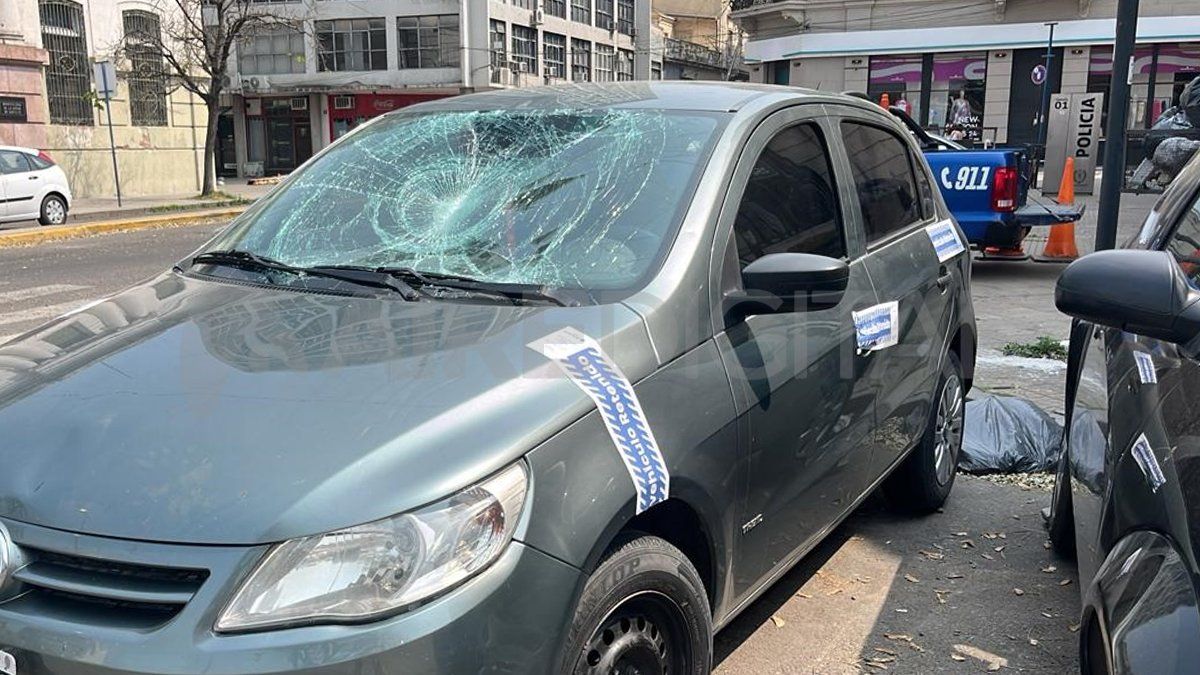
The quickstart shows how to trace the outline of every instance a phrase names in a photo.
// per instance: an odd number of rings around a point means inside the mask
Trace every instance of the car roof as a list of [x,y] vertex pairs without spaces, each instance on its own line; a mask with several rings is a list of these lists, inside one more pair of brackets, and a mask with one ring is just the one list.
[[609,109],[614,108],[722,112],[735,112],[754,102],[761,102],[765,98],[836,102],[867,108],[872,104],[854,97],[794,87],[735,82],[668,81],[632,81],[626,82],[566,84],[506,89],[446,98],[404,109],[421,112],[514,109]]
[[18,146],[12,146],[0,145],[0,150],[11,151],[16,151],[28,154],[36,155],[40,152],[38,150],[26,147]]

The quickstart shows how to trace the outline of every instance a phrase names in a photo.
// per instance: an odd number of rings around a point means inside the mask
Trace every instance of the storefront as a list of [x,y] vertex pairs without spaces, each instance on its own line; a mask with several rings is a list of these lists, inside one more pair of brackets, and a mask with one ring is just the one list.
[[334,94],[328,96],[330,128],[330,139],[335,140],[367,120],[385,113],[414,104],[438,99],[447,96],[442,94],[360,94]]
[[886,93],[890,105],[903,108],[923,126],[943,133],[976,141],[983,140],[983,116],[986,94],[987,52],[954,52],[950,53],[876,56],[869,59],[868,92],[872,100],[881,101]]
[[308,96],[291,96],[287,97],[249,98],[245,100],[246,133],[247,137],[245,174],[250,175],[272,175],[290,172],[310,157],[314,150]]

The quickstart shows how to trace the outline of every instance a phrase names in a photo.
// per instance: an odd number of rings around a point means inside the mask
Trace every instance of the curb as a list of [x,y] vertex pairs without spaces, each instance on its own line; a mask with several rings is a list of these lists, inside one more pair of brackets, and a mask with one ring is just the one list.
[[232,217],[240,214],[248,207],[231,207],[199,211],[164,214],[145,217],[83,223],[77,225],[41,226],[15,230],[6,232],[0,231],[0,248],[27,246],[56,241],[87,237],[99,234],[162,228],[178,224],[184,224],[224,217]]

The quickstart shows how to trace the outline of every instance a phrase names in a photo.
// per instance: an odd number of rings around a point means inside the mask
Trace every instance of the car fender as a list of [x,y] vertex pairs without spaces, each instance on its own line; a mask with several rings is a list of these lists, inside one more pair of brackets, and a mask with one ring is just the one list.
[[1085,595],[1084,606],[1084,628],[1081,632],[1081,663],[1083,672],[1098,672],[1090,669],[1104,664],[1088,664],[1088,658],[1098,658],[1102,650],[1088,648],[1087,640],[1104,640],[1102,654],[1108,661],[1109,672],[1120,674],[1161,673],[1191,673],[1200,659],[1200,615],[1193,577],[1172,541],[1157,532],[1141,530],[1127,534],[1110,551]]

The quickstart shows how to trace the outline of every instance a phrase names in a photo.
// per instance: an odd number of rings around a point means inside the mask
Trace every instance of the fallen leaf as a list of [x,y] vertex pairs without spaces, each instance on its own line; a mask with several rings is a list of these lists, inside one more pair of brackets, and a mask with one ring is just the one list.
[[1039,640],[1030,637],[1029,641],[1030,645],[1035,646],[1039,644]]
[[841,593],[845,590],[841,588],[836,588],[828,593],[829,596],[833,596]]
[[1059,582],[1060,587],[1061,586],[1066,586],[1071,584],[1072,583],[1071,579],[1067,578],[1065,578]]
[[1043,568],[1040,570],[1044,573],[1052,573],[1056,571],[1057,567],[1053,565],[1049,565],[1049,566]]
[[1080,628],[1080,624],[1069,624],[1068,628],[1070,632],[1077,632]]
[[1001,545],[1000,546],[996,546],[993,550],[998,553],[1002,552],[1005,548],[1005,545]]
[[1051,549],[1051,545],[1052,546],[1050,541],[1044,541],[1043,543],[1043,547],[1048,550]]
[[873,647],[874,650],[887,655],[896,656],[897,652],[886,648],[878,647]]
[[948,594],[952,591],[946,590],[941,590],[935,589],[934,592],[936,596],[937,602],[940,604],[946,604],[945,594]]
[[798,597],[807,599],[811,599],[812,595],[803,592],[799,592],[795,594],[797,598]]
[[956,653],[950,655],[952,659],[957,662],[962,662],[966,661],[966,657]]
[[983,537],[990,540],[993,539],[997,538],[998,534],[991,532],[986,532],[982,534]]
[[1044,611],[1040,614],[1044,617],[1050,619],[1048,618],[1053,618],[1052,614]]
[[944,559],[944,554],[939,553],[931,551],[924,550],[920,550],[919,553],[927,558],[931,560],[940,560]]
[[961,542],[961,548],[974,548],[974,544],[973,541],[968,539]]
[[964,575],[956,573],[946,574],[946,579],[959,579],[964,578]]
[[1006,535],[1004,532],[1000,532],[997,536],[1001,539],[1006,539]]
[[985,553],[982,553],[981,556],[982,557],[988,560],[994,560],[995,558],[989,554]]
[[778,628],[780,628],[786,625],[785,620],[780,617],[776,615],[772,615],[770,618],[774,625]]
[[907,609],[896,609],[895,611],[898,613],[908,613],[909,610]]
[[904,634],[893,634],[885,633],[884,636],[887,639],[897,641],[911,642],[912,640],[911,636]]
[[873,657],[869,657],[865,659],[871,662],[884,664],[889,663],[896,661],[897,656],[893,655],[887,655],[889,656]]
[[962,532],[956,532],[952,534],[955,536],[960,537],[964,537],[969,536],[969,533],[965,531],[960,531]]
[[911,574],[906,573],[904,576],[905,580],[911,583],[920,583],[919,579]]
[[993,662],[988,665],[987,670],[990,672],[1000,671],[1001,665],[997,662]]
[[888,666],[884,664],[876,663],[868,660],[864,662],[866,666],[882,670],[887,670]]
[[1018,588],[1014,588],[1013,593],[1018,596],[1023,596],[1025,593],[1024,589]]

